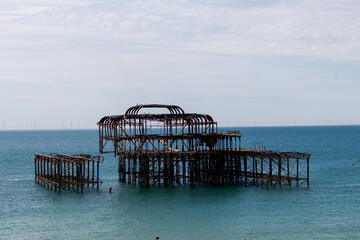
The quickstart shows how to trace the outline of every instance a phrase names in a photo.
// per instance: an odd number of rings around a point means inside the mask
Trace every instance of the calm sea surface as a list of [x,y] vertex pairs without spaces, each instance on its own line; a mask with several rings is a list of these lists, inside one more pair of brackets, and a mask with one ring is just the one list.
[[[244,147],[252,147],[255,142],[263,142],[267,149],[287,151],[299,151],[311,153],[310,164],[310,188],[276,189],[246,188],[240,187],[158,188],[143,189],[117,182],[117,160],[111,155],[105,155],[105,160],[100,167],[100,176],[104,183],[98,191],[82,193],[65,192],[60,195],[34,183],[34,164],[33,159],[35,153],[49,154],[55,152],[70,154],[87,153],[98,155],[98,134],[97,130],[47,131],[0,131],[0,239],[154,239],[158,235],[161,240],[194,239],[265,239],[360,239],[360,126],[334,126],[330,127],[277,127],[235,128],[243,134],[242,143]],[[112,194],[107,192],[111,185],[113,189]]]

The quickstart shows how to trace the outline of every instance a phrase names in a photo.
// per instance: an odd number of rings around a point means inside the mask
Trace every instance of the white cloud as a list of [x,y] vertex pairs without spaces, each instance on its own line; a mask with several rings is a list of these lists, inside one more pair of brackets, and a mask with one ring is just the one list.
[[[360,100],[357,93],[360,55],[360,4],[354,0],[339,1],[331,0],[309,1],[284,0],[280,1],[236,1],[226,0],[212,1],[208,0],[196,1],[153,0],[149,1],[132,0],[118,1],[54,1],[36,0],[29,2],[18,0],[3,0],[0,4],[0,92],[2,100],[0,116],[11,116],[23,112],[22,116],[47,116],[43,109],[50,113],[54,109],[67,120],[75,115],[83,119],[93,117],[94,113],[121,113],[120,108],[124,109],[135,103],[165,103],[178,104],[190,111],[217,113],[213,116],[221,120],[232,118],[227,108],[233,103],[238,109],[237,117],[247,120],[262,119],[265,113],[276,120],[307,114],[310,119],[319,108],[325,116],[330,116],[331,106],[348,110],[348,116],[355,112],[351,104]],[[353,119],[360,119],[360,115],[356,112]],[[88,108],[89,112],[81,111]]]
[[12,10],[5,11],[1,12],[4,14],[15,15],[27,15],[36,14],[53,9],[53,7],[42,6],[38,6],[20,5],[16,5],[14,9]]
[[[236,4],[232,1],[145,1],[133,0],[131,1],[107,1],[73,4],[49,3],[45,1],[30,5],[20,4],[15,5],[13,10],[5,11],[5,15],[11,12],[11,17],[7,15],[6,25],[0,23],[3,29],[15,38],[20,36],[45,38],[54,37],[60,40],[69,39],[75,39],[79,36],[93,38],[124,41],[134,44],[144,44],[164,48],[185,51],[198,51],[219,53],[268,55],[272,54],[283,55],[296,55],[327,58],[332,59],[359,59],[360,45],[360,7],[358,1],[337,1],[333,0],[313,1],[274,1],[270,4],[253,4],[249,1],[243,1],[243,4]],[[22,20],[11,20],[20,16]]]

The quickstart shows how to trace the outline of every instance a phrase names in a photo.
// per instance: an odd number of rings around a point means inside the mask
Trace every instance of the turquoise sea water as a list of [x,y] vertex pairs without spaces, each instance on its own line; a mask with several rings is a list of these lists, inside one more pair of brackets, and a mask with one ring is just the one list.
[[[161,240],[192,239],[269,239],[360,239],[360,126],[331,126],[327,127],[277,127],[235,128],[243,134],[242,143],[244,147],[251,147],[256,142],[263,142],[267,149],[276,150],[308,152],[312,154],[310,161],[310,188],[276,189],[264,189],[253,187],[241,187],[155,188],[145,189],[117,182],[117,160],[111,155],[104,155],[105,159],[100,168],[100,176],[104,183],[98,191],[82,193],[65,192],[60,195],[34,183],[34,153],[48,154],[55,152],[70,154],[87,153],[98,155],[98,134],[97,130],[47,131],[0,131],[0,239],[154,239],[158,235]],[[111,185],[113,189],[111,194],[107,191]]]

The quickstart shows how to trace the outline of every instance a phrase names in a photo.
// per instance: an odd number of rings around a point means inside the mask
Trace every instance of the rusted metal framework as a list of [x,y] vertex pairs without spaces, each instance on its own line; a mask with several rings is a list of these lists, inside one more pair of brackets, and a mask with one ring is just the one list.
[[[305,183],[309,187],[309,162],[310,154],[293,152],[278,152],[241,148],[241,134],[237,131],[218,132],[217,124],[211,116],[205,114],[185,113],[182,108],[172,105],[137,105],[128,109],[124,115],[107,116],[98,121],[99,131],[99,153],[113,153],[119,158],[118,171],[120,181],[147,187],[155,185],[160,186],[167,186],[186,185],[195,186],[201,184],[242,185],[246,186],[250,184],[263,187],[287,186],[292,187],[295,183],[297,187]],[[154,114],[144,112],[154,108],[162,109],[169,112]]]
[[94,156],[86,154],[74,155],[55,154],[47,155],[35,154],[34,162],[35,164],[35,182],[49,189],[59,192],[67,190],[74,190],[83,192],[84,188],[88,190],[96,188],[98,189],[102,183],[99,178],[99,165],[103,160],[103,158],[99,156]]

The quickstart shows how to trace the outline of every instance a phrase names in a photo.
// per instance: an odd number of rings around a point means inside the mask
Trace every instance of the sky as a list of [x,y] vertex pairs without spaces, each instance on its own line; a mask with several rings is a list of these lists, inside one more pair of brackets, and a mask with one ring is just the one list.
[[61,0],[57,1],[41,0],[1,0],[0,8],[0,129],[44,129],[97,128],[96,124],[103,116],[123,114],[127,108],[137,104],[172,104],[181,106],[186,112],[206,113],[210,115],[222,126],[342,125],[347,124],[360,124],[360,1],[356,0],[275,0],[271,1],[257,0],[160,0]]

